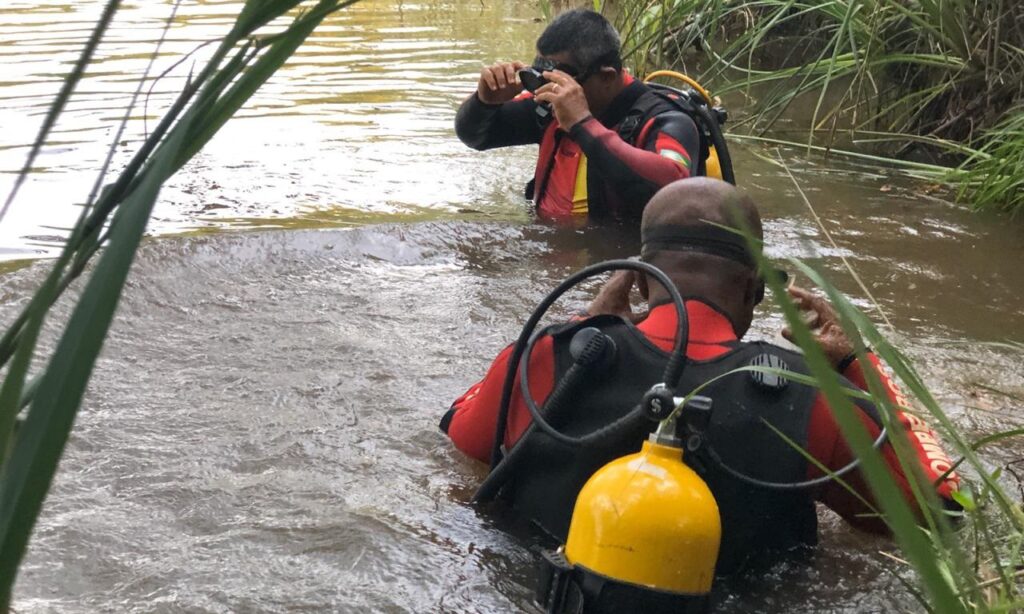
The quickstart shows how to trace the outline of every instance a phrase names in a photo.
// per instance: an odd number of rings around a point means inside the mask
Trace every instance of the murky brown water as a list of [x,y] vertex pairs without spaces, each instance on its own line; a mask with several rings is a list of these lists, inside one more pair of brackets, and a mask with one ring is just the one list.
[[[553,284],[582,265],[630,250],[623,240],[531,225],[517,196],[533,162],[531,149],[480,154],[462,148],[451,131],[454,108],[471,87],[480,62],[500,57],[529,58],[537,11],[527,3],[462,1],[413,3],[367,2],[338,15],[166,191],[151,229],[158,234],[243,228],[251,231],[163,237],[144,246],[16,589],[19,612],[174,611],[508,612],[528,609],[534,538],[466,504],[483,471],[451,450],[435,425],[445,406],[483,372],[493,355],[514,336],[525,315]],[[972,437],[1020,424],[1015,408],[975,384],[1024,391],[1020,354],[981,343],[1024,339],[1024,226],[911,195],[905,182],[874,169],[784,156],[840,247],[830,247],[784,172],[758,157],[772,151],[736,147],[738,175],[763,206],[772,256],[801,256],[832,270],[843,287],[859,297],[838,256],[849,258],[892,319],[899,339],[960,426]],[[42,252],[88,186],[123,103],[171,4],[151,1],[126,7],[96,73],[90,78],[11,216],[0,225],[0,246],[8,257]],[[820,551],[812,568],[784,568],[721,596],[721,611],[914,611],[912,602],[888,570],[887,542],[857,534],[826,513]],[[17,169],[51,93],[100,7],[84,0],[62,4],[9,3],[0,9],[1,171]],[[225,28],[236,2],[184,2],[162,64]],[[0,277],[0,322],[22,305],[46,266],[43,261]],[[780,318],[764,312],[754,336],[774,337]],[[181,81],[158,82],[149,108],[157,108]],[[994,467],[1017,459],[1018,445],[989,452]],[[139,139],[141,114],[125,148]]]
[[[451,137],[452,109],[481,65],[481,58],[522,56],[530,49],[539,27],[530,6],[512,2],[484,3],[465,1],[454,3],[367,3],[333,16],[190,165],[165,187],[150,229],[158,234],[222,227],[342,226],[383,219],[409,220],[464,216],[471,208],[477,217],[526,219],[515,198],[529,166],[528,154],[512,152],[482,159]],[[23,256],[49,248],[41,239],[61,234],[53,228],[74,221],[72,203],[85,197],[173,4],[163,1],[130,4],[121,10],[92,70],[52,136],[55,144],[38,157],[37,172],[0,229],[0,256]],[[64,72],[69,69],[101,7],[92,1],[79,0],[61,3],[16,2],[0,7],[0,79],[4,135],[0,148],[0,190],[4,195],[32,140]],[[152,73],[161,74],[185,54],[226,31],[241,2],[199,2],[184,0]],[[125,161],[145,133],[144,111],[150,129],[193,67],[188,61],[154,84],[146,106],[136,108],[127,136],[118,144],[116,161]]]

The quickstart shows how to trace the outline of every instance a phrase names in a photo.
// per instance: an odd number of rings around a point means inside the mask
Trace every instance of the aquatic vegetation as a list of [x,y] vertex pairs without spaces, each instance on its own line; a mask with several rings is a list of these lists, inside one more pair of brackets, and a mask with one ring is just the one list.
[[[807,358],[817,382],[836,411],[837,421],[862,463],[861,468],[877,500],[880,514],[889,526],[903,554],[893,571],[926,612],[972,612],[1013,611],[1023,604],[1020,581],[1024,519],[1019,502],[1012,499],[1000,483],[1001,469],[994,470],[977,453],[982,446],[1024,433],[1019,429],[998,433],[975,442],[967,441],[943,410],[909,360],[872,321],[813,268],[793,260],[790,264],[818,285],[835,305],[845,328],[861,356],[868,346],[890,366],[898,381],[914,400],[912,413],[924,416],[941,435],[957,459],[949,470],[957,470],[961,476],[961,491],[953,496],[963,508],[963,520],[958,522],[938,504],[931,485],[915,474],[916,466],[905,440],[891,439],[906,474],[917,478],[913,490],[919,508],[925,513],[918,519],[901,496],[861,424],[855,418],[835,376],[789,301],[777,301]],[[870,374],[868,379],[871,395],[887,426],[894,424],[896,407],[888,399],[877,376]],[[776,296],[785,291],[779,280],[768,280]]]
[[[219,58],[213,69],[200,68],[143,150],[114,182],[103,178],[40,291],[23,314],[12,323],[0,342],[0,365],[7,367],[0,395],[0,437],[7,461],[0,470],[0,529],[3,602],[8,603],[17,566],[54,473],[97,354],[117,306],[118,299],[161,181],[178,169],[255,90],[326,13],[344,6],[344,2],[307,2],[309,10],[295,20],[288,31],[263,33],[264,28],[303,2],[250,1],[234,30],[215,48]],[[979,569],[994,569],[974,584],[964,575],[965,592],[952,591],[958,603],[1001,588],[1014,575],[1014,543],[995,538],[1000,551],[1010,552],[1003,559],[979,558]],[[47,311],[62,292],[74,284],[81,298],[55,352],[44,352],[36,345],[39,332],[49,318]],[[994,519],[989,525],[977,525],[976,538],[983,541],[985,534],[1020,535],[1001,531],[999,499],[994,494],[983,492],[966,499]],[[25,407],[20,428],[15,432],[15,416]],[[75,95],[73,82],[61,98]],[[941,577],[945,564],[942,559],[935,565]],[[96,44],[101,40],[104,26],[97,29]],[[117,2],[109,2],[108,11],[116,10]],[[45,129],[38,146],[46,142]],[[74,281],[86,271],[86,280]]]
[[[162,184],[192,158],[302,43],[326,16],[356,0],[247,0],[230,31],[216,43],[212,56],[195,72],[125,168],[110,182],[106,175],[110,160],[148,74],[140,75],[139,88],[129,104],[107,160],[60,253],[38,291],[0,338],[0,368],[7,368],[0,390],[0,577],[0,609],[8,609],[18,567],[55,472],[99,352],[113,318],[125,281]],[[63,109],[75,90],[120,5],[120,0],[109,0],[81,54],[52,105],[22,171],[0,213],[1,220]],[[41,353],[38,336],[55,301],[91,265],[89,272],[53,352]],[[39,372],[30,374],[33,363],[44,365]],[[152,55],[156,59],[162,36]],[[90,261],[103,248],[94,265]]]
[[[774,300],[803,351],[814,380],[836,412],[836,420],[861,463],[861,468],[879,506],[878,513],[885,520],[906,559],[898,559],[893,573],[927,612],[1009,612],[1024,607],[1021,570],[1024,566],[1024,511],[999,482],[1003,468],[993,468],[978,455],[978,449],[1005,439],[1024,435],[1024,429],[1011,429],[971,442],[956,427],[907,357],[890,341],[891,331],[886,332],[813,267],[792,258],[789,264],[821,288],[835,307],[843,327],[862,361],[869,347],[890,368],[895,380],[909,396],[899,409],[892,403],[876,373],[865,371],[870,395],[889,431],[897,432],[896,409],[925,418],[941,435],[955,460],[945,472],[960,472],[961,490],[953,496],[963,509],[961,514],[942,509],[932,486],[920,474],[912,451],[903,438],[890,438],[905,474],[911,478],[911,487],[922,516],[918,518],[903,498],[868,434],[854,414],[850,399],[839,384],[839,379],[794,304],[788,299],[782,279],[759,251],[760,246],[747,234],[751,247],[758,255]],[[809,208],[811,204],[794,179],[794,185]],[[879,305],[875,304],[876,318],[887,320]]]
[[[1013,175],[1011,163],[1020,159],[1022,142],[1013,131],[1013,115],[1024,101],[1024,4],[1002,0],[839,0],[828,2],[813,0],[609,0],[603,8],[614,17],[622,32],[625,51],[639,74],[670,64],[689,71],[723,95],[733,92],[746,96],[749,104],[733,125],[757,135],[779,127],[782,119],[807,135],[803,144],[832,147],[841,136],[871,147],[885,158],[930,157],[941,163],[963,161],[962,172],[945,175],[975,207],[1020,210],[1022,201],[1019,184],[998,178]],[[1008,160],[1006,165],[995,162],[997,156]],[[987,184],[984,190],[975,189],[981,181]]]
[[993,209],[1002,210],[1013,215],[1024,211],[1024,109],[1018,108],[1009,115],[1006,120],[989,131],[982,146],[971,152],[967,159],[954,171],[948,174],[960,187],[960,198],[978,209]]

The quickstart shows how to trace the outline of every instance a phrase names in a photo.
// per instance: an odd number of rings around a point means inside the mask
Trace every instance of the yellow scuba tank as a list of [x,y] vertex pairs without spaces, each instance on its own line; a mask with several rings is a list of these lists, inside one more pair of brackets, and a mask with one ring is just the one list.
[[709,152],[708,157],[705,162],[706,176],[718,179],[723,179],[723,175],[717,152],[715,146],[711,145],[709,148]]
[[607,578],[660,591],[697,596],[706,595],[711,589],[721,536],[720,516],[716,501],[706,483],[682,461],[682,449],[671,444],[659,443],[651,437],[639,453],[619,458],[604,466],[589,479],[577,498],[565,548],[565,556],[569,563]]
[[[644,83],[649,83],[654,79],[661,77],[669,77],[682,81],[691,87],[704,101],[708,108],[724,113],[715,106],[715,100],[703,86],[692,78],[680,72],[668,70],[659,70],[651,73],[644,78]],[[705,162],[705,172],[706,176],[734,183],[730,168],[729,177],[726,177],[723,171],[716,145],[712,143],[708,148],[708,156]],[[719,130],[718,125],[709,126],[709,130]]]
[[[707,484],[683,460],[683,444],[675,436],[675,419],[670,417],[642,446],[640,452],[615,459],[594,473],[582,488],[576,500],[565,546],[558,553],[546,553],[538,599],[548,613],[580,612],[585,614],[636,611],[646,614],[706,612],[721,540],[721,523],[717,503]],[[709,420],[712,400],[696,396],[693,405],[698,417],[686,421],[688,428]],[[700,427],[689,431],[697,440],[690,448],[700,445]]]

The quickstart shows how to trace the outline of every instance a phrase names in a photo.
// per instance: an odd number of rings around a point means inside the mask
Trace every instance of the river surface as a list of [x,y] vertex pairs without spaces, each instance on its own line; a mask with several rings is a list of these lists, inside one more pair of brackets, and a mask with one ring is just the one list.
[[[636,251],[628,232],[557,229],[532,222],[518,194],[533,165],[534,148],[477,154],[456,141],[451,124],[458,101],[471,91],[481,63],[501,58],[531,59],[539,10],[526,1],[430,0],[420,3],[364,2],[332,17],[304,48],[164,191],[123,301],[23,567],[15,595],[18,612],[530,612],[535,536],[500,514],[480,512],[466,503],[485,470],[455,453],[435,425],[448,404],[485,371],[490,360],[516,333],[527,313],[555,283],[584,264]],[[870,305],[841,264],[851,261],[895,327],[894,339],[913,358],[958,426],[971,438],[1020,425],[1019,407],[985,387],[1024,391],[1020,352],[989,344],[1024,339],[1024,226],[915,194],[913,185],[883,170],[736,145],[737,176],[763,208],[770,256],[800,257],[819,265],[866,307]],[[0,227],[0,255],[9,260],[48,255],[89,187],[173,3],[152,1],[127,4],[19,199]],[[812,567],[783,567],[719,594],[720,612],[916,612],[914,602],[892,575],[891,543],[856,533],[823,510],[820,548]],[[102,4],[80,1],[8,4],[0,8],[0,194],[5,195],[44,113]],[[226,31],[238,2],[184,1],[154,69],[161,72],[200,43]],[[117,146],[116,169],[187,75],[187,64],[155,84],[146,111],[138,109]],[[45,273],[45,259],[27,265],[11,262],[0,279],[0,321],[8,322]],[[836,243],[829,241],[775,157],[788,164]],[[751,336],[773,339],[781,322],[776,312],[764,308]],[[993,467],[1020,461],[1023,446],[1011,443],[987,452]],[[561,309],[582,307],[587,294],[576,291]]]

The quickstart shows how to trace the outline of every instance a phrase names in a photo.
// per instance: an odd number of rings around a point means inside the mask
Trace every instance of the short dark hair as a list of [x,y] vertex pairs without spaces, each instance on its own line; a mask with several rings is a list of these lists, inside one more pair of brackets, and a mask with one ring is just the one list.
[[609,66],[619,70],[623,67],[620,52],[620,37],[612,24],[600,14],[591,10],[575,9],[559,14],[547,27],[538,39],[536,45],[537,51],[545,56],[568,52],[577,68],[583,72],[591,71],[603,66]]

